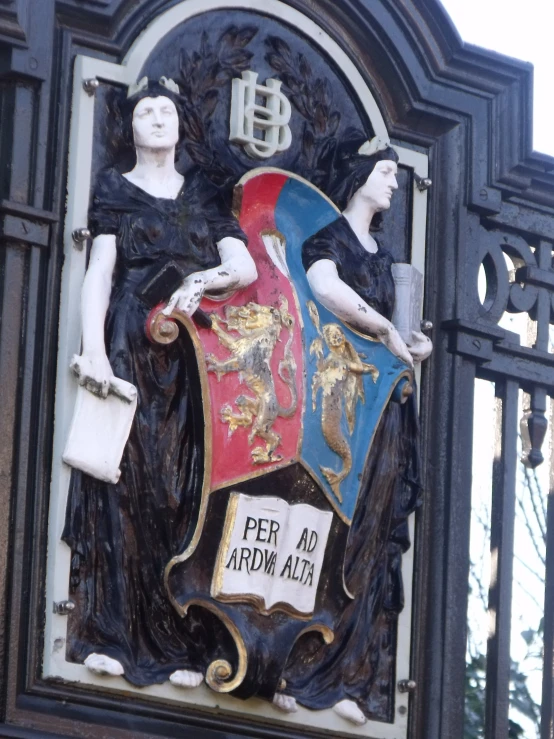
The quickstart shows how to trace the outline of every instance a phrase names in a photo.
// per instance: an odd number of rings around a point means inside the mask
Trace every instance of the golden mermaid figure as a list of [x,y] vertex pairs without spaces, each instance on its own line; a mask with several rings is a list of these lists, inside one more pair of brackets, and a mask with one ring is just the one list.
[[[352,455],[349,442],[342,431],[340,422],[344,411],[350,436],[355,428],[357,402],[365,400],[361,374],[370,374],[375,383],[379,375],[378,369],[373,365],[362,362],[362,357],[348,340],[340,326],[334,323],[325,324],[321,330],[318,309],[312,301],[308,301],[309,312],[319,336],[310,345],[310,354],[317,356],[317,370],[312,379],[312,409],[316,411],[318,390],[322,389],[322,405],[321,422],[324,438],[330,449],[338,455],[342,462],[342,469],[338,472],[327,467],[319,466],[339,502],[343,500],[339,485],[348,475],[352,467]],[[323,340],[330,351],[324,358]]]

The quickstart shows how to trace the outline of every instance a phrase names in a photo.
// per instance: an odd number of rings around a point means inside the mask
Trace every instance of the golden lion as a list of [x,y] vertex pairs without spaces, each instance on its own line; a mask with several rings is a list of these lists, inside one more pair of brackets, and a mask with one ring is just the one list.
[[[265,441],[265,448],[259,445],[250,451],[254,464],[280,461],[283,457],[274,453],[281,442],[281,436],[272,429],[277,417],[290,418],[297,410],[296,365],[291,349],[295,325],[294,317],[289,313],[287,300],[281,296],[279,308],[250,302],[243,306],[225,306],[225,319],[211,313],[212,329],[221,343],[232,355],[223,361],[211,354],[206,355],[207,370],[216,373],[218,379],[230,372],[238,372],[240,382],[244,382],[255,396],[240,395],[234,400],[239,412],[234,412],[231,404],[225,404],[221,410],[221,418],[229,427],[230,436],[238,427],[252,427],[248,437],[250,445],[256,436]],[[281,407],[277,398],[271,363],[274,351],[283,328],[287,329],[289,335],[285,347],[283,359],[279,362],[278,373],[282,381],[288,386],[291,398],[290,405],[286,408]],[[238,336],[233,336],[221,327],[223,323],[229,330],[237,332]]]

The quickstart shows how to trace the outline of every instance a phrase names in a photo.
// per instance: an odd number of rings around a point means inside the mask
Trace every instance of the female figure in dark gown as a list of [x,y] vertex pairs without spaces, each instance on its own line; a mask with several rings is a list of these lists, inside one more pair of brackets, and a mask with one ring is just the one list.
[[[408,517],[417,504],[420,490],[417,447],[417,411],[414,393],[405,405],[390,402],[382,416],[367,462],[345,554],[345,583],[354,597],[341,616],[332,645],[322,645],[316,636],[307,636],[292,656],[285,672],[287,691],[305,706],[316,709],[334,707],[338,714],[355,724],[363,724],[369,716],[380,717],[394,689],[391,679],[395,672],[382,656],[394,654],[393,644],[384,643],[394,635],[394,622],[403,605],[401,557],[409,546]],[[318,300],[341,319],[376,337],[410,367],[427,357],[432,349],[430,339],[415,331],[412,342],[408,347],[390,321],[394,307],[394,284],[391,271],[392,255],[378,244],[369,231],[387,208],[397,187],[396,177],[398,156],[390,146],[377,147],[371,141],[358,151],[359,140],[354,149],[345,153],[339,186],[331,197],[342,211],[342,216],[304,243],[302,257],[310,285]]]
[[185,279],[174,293],[163,297],[169,302],[165,312],[180,311],[192,316],[205,292],[226,291],[250,284],[256,277],[256,268],[245,247],[246,238],[234,218],[220,209],[214,194],[175,171],[175,149],[179,136],[179,88],[169,79],[149,84],[145,77],[128,96],[125,113],[137,154],[136,167],[124,175],[113,169],[99,174],[90,215],[90,228],[94,238],[82,294],[82,347],[80,384],[106,398],[112,376],[131,382],[138,390],[137,410],[120,467],[121,475],[118,484],[107,484],[74,469],[72,476],[63,538],[72,549],[71,593],[77,607],[69,622],[68,659],[85,663],[95,674],[123,675],[134,684],[144,685],[166,681],[184,687],[195,687],[202,679],[203,656],[200,649],[206,627],[192,616],[184,622],[171,605],[164,587],[164,569],[171,558],[183,550],[197,511],[203,476],[203,418],[199,378],[192,343],[183,330],[177,342],[167,345],[151,344],[144,331],[149,308],[141,297],[141,289],[171,261]]

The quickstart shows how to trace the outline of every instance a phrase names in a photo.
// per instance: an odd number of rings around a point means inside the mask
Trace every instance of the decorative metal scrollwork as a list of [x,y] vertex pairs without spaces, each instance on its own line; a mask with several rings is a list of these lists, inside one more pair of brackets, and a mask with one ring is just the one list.
[[529,284],[519,279],[521,269],[538,267],[534,253],[528,244],[520,237],[513,235],[502,235],[497,232],[490,232],[480,261],[484,268],[486,279],[486,292],[479,312],[481,316],[496,324],[505,312],[516,313],[531,312],[537,300],[538,290],[534,284]]
[[[532,248],[519,236],[491,231],[480,259],[486,275],[486,289],[478,314],[487,321],[496,324],[505,312],[514,313],[527,313],[536,324],[536,335],[532,349],[545,353],[550,349],[550,325],[554,320],[554,277],[552,243],[541,241]],[[527,399],[520,425],[523,449],[522,461],[525,466],[535,468],[544,461],[541,449],[547,429],[546,408],[546,388],[535,385]]]

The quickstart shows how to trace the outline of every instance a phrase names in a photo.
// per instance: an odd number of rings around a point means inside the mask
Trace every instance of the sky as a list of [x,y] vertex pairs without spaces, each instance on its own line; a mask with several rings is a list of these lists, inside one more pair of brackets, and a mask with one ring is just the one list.
[[464,41],[530,62],[534,65],[534,150],[554,156],[554,87],[552,79],[554,70],[554,0],[480,0],[441,0]]

